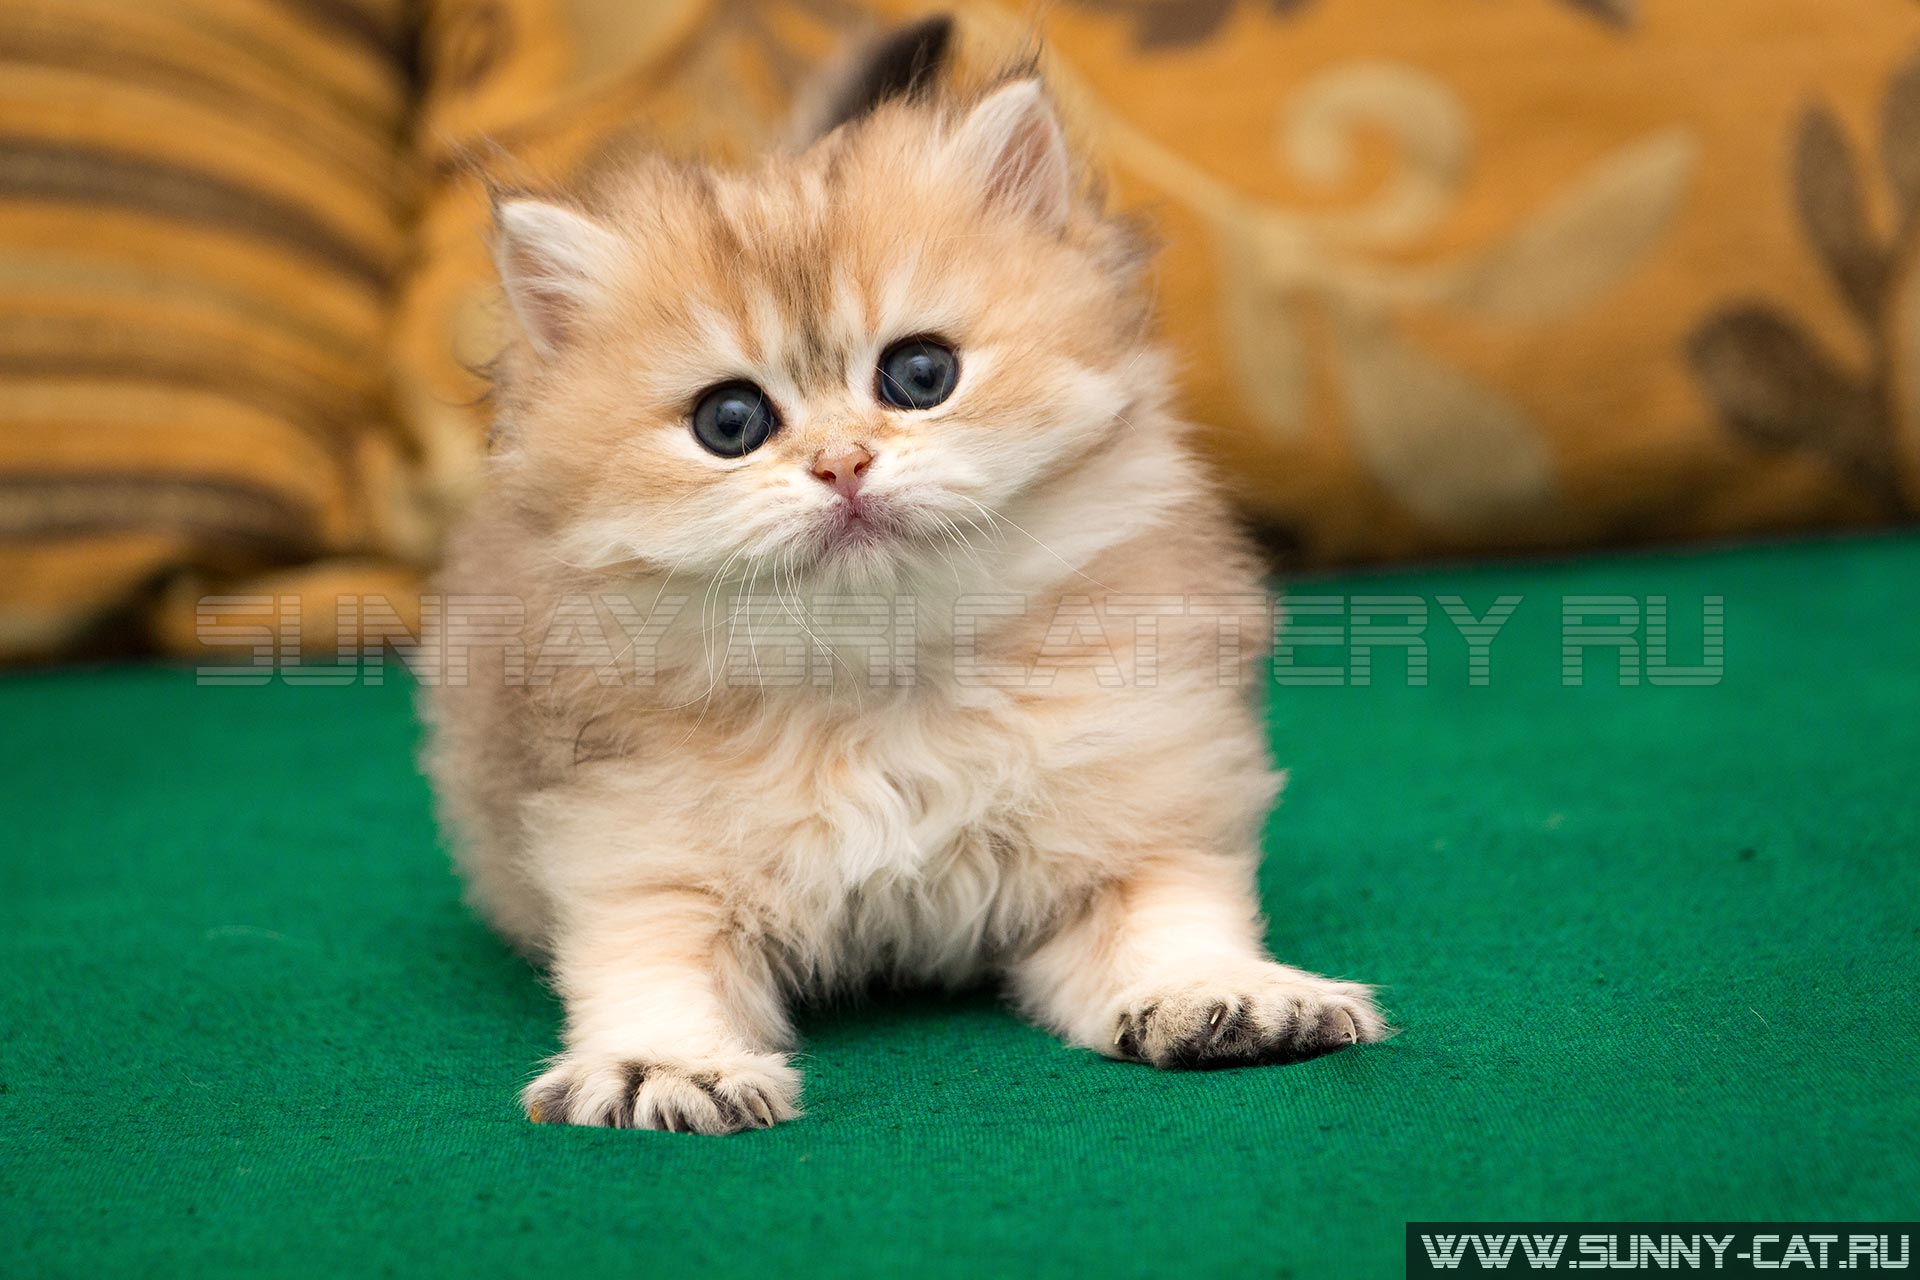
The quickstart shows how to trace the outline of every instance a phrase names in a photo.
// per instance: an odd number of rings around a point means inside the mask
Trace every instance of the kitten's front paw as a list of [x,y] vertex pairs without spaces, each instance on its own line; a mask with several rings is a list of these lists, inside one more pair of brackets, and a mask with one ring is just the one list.
[[766,1127],[798,1115],[799,1075],[779,1054],[743,1054],[705,1061],[567,1054],[524,1090],[521,1102],[534,1122],[625,1128],[661,1129],[676,1132],[721,1134]]
[[1297,1061],[1383,1038],[1387,1029],[1367,986],[1320,977],[1277,964],[1266,964],[1242,973],[1147,991],[1125,1004],[1117,1019],[1110,1053],[1163,1068],[1197,1068]]

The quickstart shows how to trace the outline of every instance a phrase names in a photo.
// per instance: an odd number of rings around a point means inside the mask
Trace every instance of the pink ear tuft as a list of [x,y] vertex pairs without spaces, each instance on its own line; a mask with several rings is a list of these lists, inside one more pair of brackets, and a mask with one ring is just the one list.
[[977,104],[960,125],[953,139],[953,160],[975,175],[988,199],[1056,226],[1066,221],[1073,193],[1073,170],[1061,129],[1039,80],[1027,79],[1002,86]]
[[621,244],[611,232],[582,214],[538,200],[515,197],[496,208],[495,263],[513,310],[531,346],[545,356],[557,351],[585,313],[603,297],[621,257]]

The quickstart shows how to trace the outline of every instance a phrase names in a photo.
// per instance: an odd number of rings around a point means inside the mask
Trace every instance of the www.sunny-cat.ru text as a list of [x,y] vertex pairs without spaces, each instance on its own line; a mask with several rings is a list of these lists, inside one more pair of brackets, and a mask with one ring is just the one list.
[[[531,619],[523,601],[500,595],[426,595],[406,602],[380,595],[342,595],[316,615],[313,601],[290,595],[208,596],[197,603],[196,636],[214,660],[197,667],[198,681],[212,686],[381,684],[395,663],[422,684],[457,685],[476,680],[475,653],[497,651],[497,679],[530,686],[583,677],[607,686],[655,684],[673,647],[670,636],[695,636],[699,662],[728,687],[912,687],[933,661],[963,687],[1010,689],[1048,687],[1069,675],[1102,688],[1144,687],[1161,682],[1159,620],[1176,617],[1209,619],[1215,644],[1214,679],[1229,687],[1264,680],[1281,687],[1363,687],[1382,684],[1488,686],[1500,676],[1504,650],[1523,649],[1510,664],[1536,683],[1549,665],[1561,686],[1718,686],[1725,672],[1725,597],[1679,600],[1656,594],[1504,595],[1472,606],[1458,595],[1385,594],[1254,596],[1111,595],[1066,597],[1035,616],[1018,594],[980,594],[926,603],[905,595],[742,594],[722,602],[665,594],[641,607],[622,596],[567,596],[546,620]],[[984,631],[1021,621],[1033,629],[1024,662],[980,642]],[[1503,637],[1516,615],[1544,610],[1555,623]]]

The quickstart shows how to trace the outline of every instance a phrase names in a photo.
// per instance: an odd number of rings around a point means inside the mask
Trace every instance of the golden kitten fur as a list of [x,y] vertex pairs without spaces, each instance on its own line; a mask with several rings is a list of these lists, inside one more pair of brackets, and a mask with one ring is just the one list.
[[[1151,332],[1140,242],[1081,182],[1040,83],[1015,78],[966,103],[908,92],[749,172],[722,172],[650,158],[610,161],[566,192],[499,202],[497,258],[519,330],[499,369],[499,428],[488,491],[457,536],[443,582],[449,603],[483,597],[505,611],[426,695],[434,733],[428,761],[476,905],[505,935],[548,960],[566,1008],[565,1049],[523,1095],[536,1120],[719,1133],[770,1124],[798,1113],[791,1002],[873,981],[1004,982],[1021,1010],[1077,1046],[1165,1067],[1286,1060],[1380,1037],[1384,1027],[1366,988],[1277,964],[1265,954],[1254,882],[1259,827],[1278,788],[1243,674],[1270,626],[1257,566],[1188,450]],[[756,449],[727,457],[701,440],[745,441],[771,429]],[[915,382],[936,403],[899,405],[899,377]]]

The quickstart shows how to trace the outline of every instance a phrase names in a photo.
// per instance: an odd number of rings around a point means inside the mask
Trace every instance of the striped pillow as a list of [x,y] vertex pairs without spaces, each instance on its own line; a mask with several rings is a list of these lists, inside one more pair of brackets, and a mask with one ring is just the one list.
[[332,556],[391,558],[403,547],[390,495],[408,452],[386,403],[382,353],[391,282],[400,266],[413,177],[404,146],[410,94],[405,0],[0,0],[0,657],[142,644],[182,630],[157,610],[206,590],[241,590],[251,575]]

